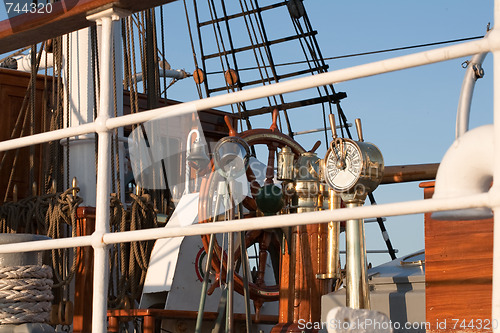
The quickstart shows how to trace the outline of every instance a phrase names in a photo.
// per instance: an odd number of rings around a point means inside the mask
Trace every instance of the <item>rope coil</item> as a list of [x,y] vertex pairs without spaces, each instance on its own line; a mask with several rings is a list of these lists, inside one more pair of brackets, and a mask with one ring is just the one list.
[[[149,264],[149,259],[154,243],[150,241],[148,242],[139,242],[123,243],[114,247],[110,253],[110,268],[109,295],[108,300],[111,307],[124,307],[127,302],[133,304],[133,300],[139,300],[142,293],[142,289]],[[129,212],[115,195],[111,200],[111,214],[110,225],[113,232],[120,232],[158,227],[156,214],[154,211],[152,199],[150,195],[146,194],[139,195],[131,194],[132,204]]]
[[53,284],[52,277],[52,268],[46,265],[30,265],[26,266],[13,266],[0,268],[0,324],[44,323],[49,321],[51,306],[51,301],[53,300],[52,289]]

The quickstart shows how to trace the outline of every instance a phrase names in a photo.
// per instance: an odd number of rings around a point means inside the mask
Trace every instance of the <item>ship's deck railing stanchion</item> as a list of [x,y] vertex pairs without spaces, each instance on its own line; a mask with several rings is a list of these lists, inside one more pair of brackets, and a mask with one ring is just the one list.
[[93,20],[102,27],[101,31],[100,66],[101,70],[100,79],[100,97],[97,117],[95,121],[98,138],[98,163],[96,193],[96,225],[91,241],[94,252],[94,272],[92,320],[92,332],[103,333],[107,331],[107,303],[109,272],[109,248],[103,241],[103,236],[110,231],[109,205],[111,185],[110,163],[112,132],[106,126],[106,121],[113,116],[113,80],[113,30],[114,26],[113,21],[119,20],[122,13],[113,8],[104,11],[88,17],[89,20]]

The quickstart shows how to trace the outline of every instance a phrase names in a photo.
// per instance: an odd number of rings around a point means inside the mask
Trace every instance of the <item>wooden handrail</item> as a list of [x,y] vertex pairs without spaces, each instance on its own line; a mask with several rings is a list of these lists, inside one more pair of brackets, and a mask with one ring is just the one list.
[[[136,317],[151,316],[156,318],[175,319],[196,319],[197,315],[197,311],[177,310],[153,309],[112,309],[107,312],[107,317]],[[258,323],[267,324],[276,324],[278,321],[278,315],[266,315],[260,314]],[[209,320],[214,320],[218,317],[218,312],[204,312],[204,319]],[[244,321],[246,316],[244,313],[233,313],[234,317],[236,321]],[[255,316],[253,313],[252,318],[255,322]]]
[[384,174],[382,179],[381,184],[387,184],[407,182],[418,181],[430,180],[434,180],[436,176],[439,163],[432,163],[430,164],[400,165],[392,166],[386,166],[384,170]]

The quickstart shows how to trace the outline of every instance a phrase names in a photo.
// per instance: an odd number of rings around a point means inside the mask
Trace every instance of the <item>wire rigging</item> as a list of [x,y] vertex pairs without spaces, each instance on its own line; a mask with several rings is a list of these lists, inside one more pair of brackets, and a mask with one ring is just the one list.
[[[259,30],[261,34],[261,37],[264,43],[264,49],[268,58],[268,60],[271,66],[271,69],[275,82],[278,82],[278,75],[275,66],[274,67],[275,62],[271,53],[269,40],[265,28],[263,17],[262,18],[260,7],[257,0],[255,0],[255,7],[252,1],[252,8],[254,12],[257,19]],[[288,131],[288,135],[293,138],[293,133],[290,121],[287,110],[283,109],[284,116]],[[282,104],[286,103],[282,94],[281,93],[279,96]]]
[[[261,45],[264,43],[265,39],[262,32],[262,28],[260,25],[256,15],[255,8],[251,1],[252,11],[249,10],[248,4],[246,0],[244,0],[245,9],[243,6],[242,0],[240,0],[240,7],[245,14],[243,17],[246,25],[249,38],[252,45]],[[259,70],[259,75],[260,75],[262,84],[265,85],[265,83],[271,84],[271,79],[265,64],[265,58],[262,53],[262,47],[254,47],[252,49],[257,66]],[[271,97],[274,101],[274,106],[279,105],[275,95],[267,98],[269,106],[272,106]],[[267,48],[263,47],[265,52],[269,62],[269,56]],[[259,35],[257,35],[255,27],[256,25],[259,32]],[[246,117],[248,123],[250,123],[249,117]],[[251,129],[251,126],[247,126],[247,129]],[[262,69],[265,69],[263,74]],[[258,40],[260,35],[260,41]],[[261,67],[261,61],[263,65]],[[265,76],[263,75],[265,72]],[[281,122],[280,125],[281,128]]]
[[[467,41],[479,39],[483,38],[485,36],[477,36],[473,37],[469,37],[444,41],[428,43],[394,48],[384,49],[373,51],[362,52],[356,53],[352,53],[338,56],[326,57],[322,59],[326,60],[335,60],[339,59],[370,55],[406,50],[418,48],[434,46]],[[275,64],[276,67],[279,67],[304,64],[308,62],[307,60],[302,60],[300,61],[288,62],[279,64]],[[238,69],[241,71],[245,71],[258,69],[258,67],[247,67]],[[206,75],[212,75],[222,73],[219,71],[214,71],[210,72],[206,72]]]

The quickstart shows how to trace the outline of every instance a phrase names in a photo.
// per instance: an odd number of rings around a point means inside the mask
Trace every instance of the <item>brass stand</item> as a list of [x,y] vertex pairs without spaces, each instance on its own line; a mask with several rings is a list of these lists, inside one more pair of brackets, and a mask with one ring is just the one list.
[[[327,238],[327,254],[326,273],[316,275],[316,279],[333,279],[341,277],[339,266],[340,255],[339,250],[340,222],[336,221],[332,221],[328,223]],[[334,190],[330,189],[328,190],[329,198],[328,207],[330,210],[339,209],[341,206],[341,200],[339,195]]]
[[[380,183],[384,170],[384,164],[383,157],[379,149],[372,143],[364,142],[360,119],[355,120],[359,141],[345,138],[339,138],[336,133],[334,116],[330,114],[330,121],[333,139],[323,161],[323,176],[326,183],[335,191],[341,193],[341,197],[348,208],[358,207],[363,205],[368,194],[375,190]],[[346,306],[356,309],[370,309],[366,256],[364,224],[363,219],[346,220],[346,244],[347,250],[346,267],[347,292]]]
[[[347,283],[346,290],[347,296],[346,301],[346,305],[351,308],[358,309],[370,309],[369,287],[367,275],[366,254],[365,240],[364,223],[364,219],[346,220],[346,277]],[[363,206],[363,202],[357,201],[346,203],[347,208]]]

